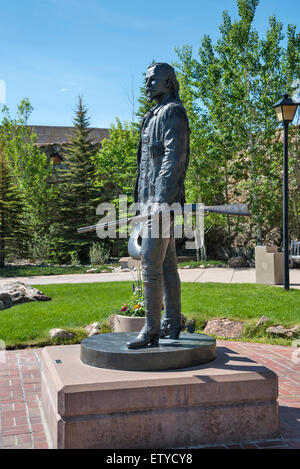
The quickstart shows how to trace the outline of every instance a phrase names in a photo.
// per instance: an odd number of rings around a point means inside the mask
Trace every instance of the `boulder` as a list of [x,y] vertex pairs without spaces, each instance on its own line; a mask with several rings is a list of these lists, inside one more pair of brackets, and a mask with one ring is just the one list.
[[266,331],[268,333],[275,336],[287,338],[292,338],[298,335],[299,331],[299,327],[298,326],[292,327],[294,328],[287,329],[280,325],[276,326],[275,326],[267,328]]
[[[10,307],[13,305],[12,299],[9,293],[8,293],[4,291],[0,293],[0,300],[2,304],[3,302],[4,307],[2,309]],[[0,308],[1,310],[1,306]]]
[[89,337],[100,333],[101,328],[101,324],[99,322],[95,322],[88,325],[84,328],[88,334]]
[[54,328],[49,331],[50,337],[51,339],[60,338],[66,339],[70,339],[74,337],[74,334],[65,330],[58,328]]
[[39,290],[27,284],[17,281],[12,281],[4,284],[0,286],[0,310],[3,309],[8,308],[17,304],[23,303],[31,301],[48,301],[52,299],[46,296]]
[[248,267],[248,265],[247,261],[244,257],[240,256],[236,256],[231,258],[228,260],[228,267],[233,268],[241,268]]
[[212,334],[216,336],[227,338],[239,338],[242,336],[244,325],[242,322],[235,321],[231,321],[226,318],[219,319],[209,320],[206,325],[204,332],[208,334]]

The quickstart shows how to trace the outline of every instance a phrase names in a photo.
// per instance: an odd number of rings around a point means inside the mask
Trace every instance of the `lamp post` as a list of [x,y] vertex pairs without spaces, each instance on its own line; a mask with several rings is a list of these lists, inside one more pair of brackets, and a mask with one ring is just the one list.
[[289,290],[289,251],[288,228],[288,127],[290,122],[292,122],[294,117],[299,103],[290,98],[286,93],[279,102],[277,102],[273,107],[277,115],[279,122],[283,123],[284,134],[283,153],[283,242],[284,264],[283,286],[285,290]]

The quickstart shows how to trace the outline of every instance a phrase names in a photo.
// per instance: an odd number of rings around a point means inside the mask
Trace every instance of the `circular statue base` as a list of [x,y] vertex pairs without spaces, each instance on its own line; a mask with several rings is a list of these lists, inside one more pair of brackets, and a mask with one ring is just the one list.
[[169,339],[160,339],[159,346],[149,346],[137,349],[128,349],[126,343],[132,341],[137,335],[137,333],[106,333],[92,336],[81,341],[81,354],[80,359],[84,364],[96,367],[121,370],[141,371],[177,369],[190,367],[209,362],[216,358],[216,341],[213,337],[203,334],[196,334],[182,333],[179,339],[175,340]]

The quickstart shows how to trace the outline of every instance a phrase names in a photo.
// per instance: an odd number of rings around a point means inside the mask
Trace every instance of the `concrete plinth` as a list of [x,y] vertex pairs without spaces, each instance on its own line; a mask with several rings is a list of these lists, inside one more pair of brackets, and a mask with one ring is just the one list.
[[91,367],[80,362],[80,345],[46,347],[42,353],[42,403],[55,448],[92,448],[121,449],[194,447],[198,445],[275,438],[279,436],[278,385],[276,374],[252,361],[224,347],[218,347],[218,358],[210,363],[182,370],[156,371],[150,372],[113,370]]

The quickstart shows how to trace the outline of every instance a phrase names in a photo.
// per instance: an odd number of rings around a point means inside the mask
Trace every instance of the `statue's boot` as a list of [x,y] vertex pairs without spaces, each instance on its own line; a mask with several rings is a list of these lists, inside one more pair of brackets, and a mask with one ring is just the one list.
[[160,337],[163,338],[178,339],[182,329],[181,320],[181,292],[180,281],[178,273],[164,273],[163,277],[164,299],[164,313],[163,317],[161,321],[161,326]]
[[127,345],[129,349],[145,347],[149,345],[154,346],[159,346],[160,325],[160,321],[162,304],[162,291],[161,282],[154,282],[152,283],[144,282],[144,292],[145,308],[146,318],[144,326],[136,338],[132,342],[128,342]]

